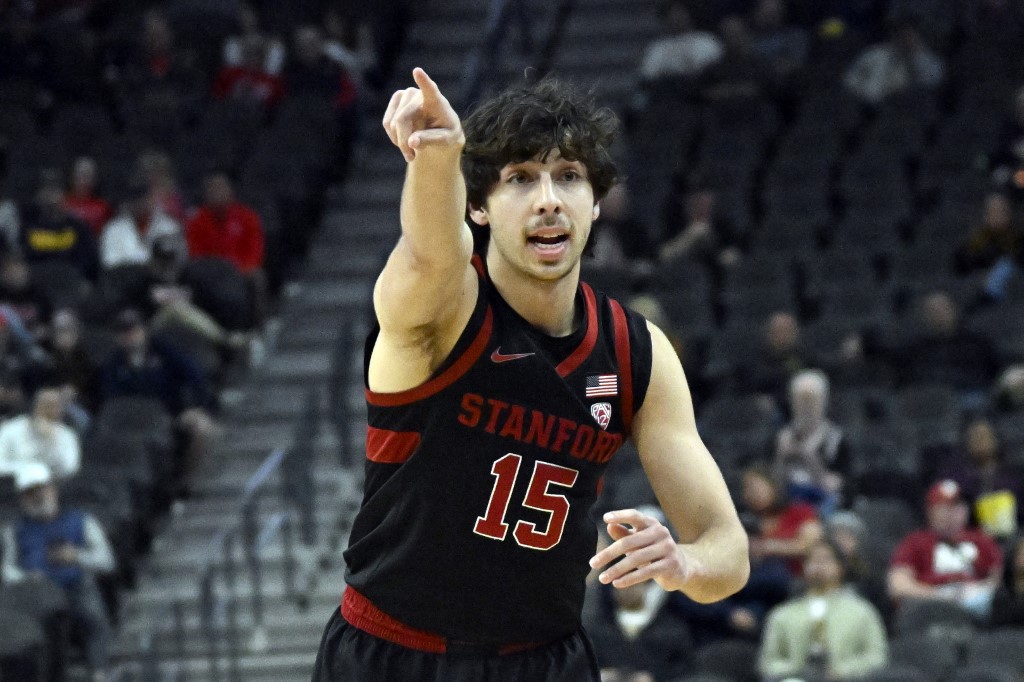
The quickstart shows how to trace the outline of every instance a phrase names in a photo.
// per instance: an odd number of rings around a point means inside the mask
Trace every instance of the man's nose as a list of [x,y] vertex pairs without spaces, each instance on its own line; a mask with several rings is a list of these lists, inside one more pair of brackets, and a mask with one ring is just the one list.
[[551,175],[547,173],[543,173],[538,179],[535,200],[535,209],[539,214],[550,213],[559,213],[561,209],[562,203],[557,191],[555,183]]

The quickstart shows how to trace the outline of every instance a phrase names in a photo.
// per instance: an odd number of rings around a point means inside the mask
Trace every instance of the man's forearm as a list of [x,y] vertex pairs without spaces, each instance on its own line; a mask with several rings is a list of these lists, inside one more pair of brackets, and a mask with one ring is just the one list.
[[734,594],[745,585],[750,573],[748,542],[746,534],[740,527],[722,526],[709,529],[694,542],[679,545],[679,549],[695,569],[678,589],[695,601],[705,603],[718,601]]
[[466,189],[461,172],[460,161],[462,144],[442,147],[428,147],[418,152],[416,157],[408,166],[401,202],[401,222],[403,241],[415,260],[430,265],[446,265],[469,255],[466,246],[467,231],[465,227]]

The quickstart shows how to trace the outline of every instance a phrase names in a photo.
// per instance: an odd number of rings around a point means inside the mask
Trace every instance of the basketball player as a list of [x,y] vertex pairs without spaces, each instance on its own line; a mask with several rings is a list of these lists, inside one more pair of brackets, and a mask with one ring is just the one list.
[[[719,470],[696,433],[689,391],[678,358],[661,330],[579,281],[580,259],[602,199],[616,179],[608,149],[615,131],[615,116],[549,81],[506,92],[480,107],[463,123],[425,71],[415,69],[415,87],[394,93],[382,124],[408,163],[400,210],[402,234],[374,287],[377,328],[366,343],[368,422],[365,493],[345,555],[348,573],[341,607],[328,623],[317,659],[314,681],[577,682],[599,680],[598,666],[580,622],[585,580],[592,567],[602,583],[623,587],[650,580],[706,603],[736,593],[748,576],[747,541]],[[604,515],[612,543],[595,554],[598,530],[589,517],[607,463],[626,437],[631,437],[679,542],[660,521],[631,509]],[[490,231],[484,257],[476,256],[466,209],[472,221]]]

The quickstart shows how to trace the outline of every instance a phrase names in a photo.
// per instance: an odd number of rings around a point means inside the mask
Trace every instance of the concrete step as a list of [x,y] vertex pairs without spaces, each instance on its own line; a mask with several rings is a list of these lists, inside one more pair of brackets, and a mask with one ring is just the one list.
[[356,244],[349,244],[349,240],[340,238],[333,243],[325,244],[309,255],[306,277],[310,285],[322,280],[339,280],[353,278],[357,280],[372,280],[380,270],[384,261],[382,256],[394,241],[388,234],[386,238],[371,240],[361,240]]
[[[301,654],[257,655],[243,656],[239,663],[239,677],[246,682],[309,682],[319,638],[313,642],[312,651]],[[205,656],[197,656],[181,661],[172,661],[161,664],[160,668],[163,679],[173,679],[172,675],[179,675],[178,679],[186,679],[190,682],[209,682],[229,679],[226,667],[226,659],[222,658],[218,664],[218,673],[211,672],[208,661]],[[126,666],[127,681],[134,682],[142,682],[140,666]]]
[[360,209],[369,208],[380,208],[389,207],[395,212],[399,205],[401,190],[401,185],[391,182],[381,182],[379,178],[363,180],[354,180],[346,184],[344,195],[347,207]]

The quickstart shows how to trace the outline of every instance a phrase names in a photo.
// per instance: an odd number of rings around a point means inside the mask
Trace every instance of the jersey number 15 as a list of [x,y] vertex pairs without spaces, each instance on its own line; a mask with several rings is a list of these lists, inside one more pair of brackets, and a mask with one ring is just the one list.
[[[561,539],[570,506],[568,499],[563,495],[549,492],[552,486],[559,486],[569,489],[575,484],[579,471],[537,460],[522,506],[549,513],[547,528],[539,531],[536,524],[523,520],[518,521],[513,532],[514,539],[520,546],[538,550],[548,550],[556,546]],[[522,461],[522,455],[509,453],[494,462],[490,473],[496,478],[485,514],[477,518],[474,529],[474,533],[503,542],[510,527],[505,518]]]

